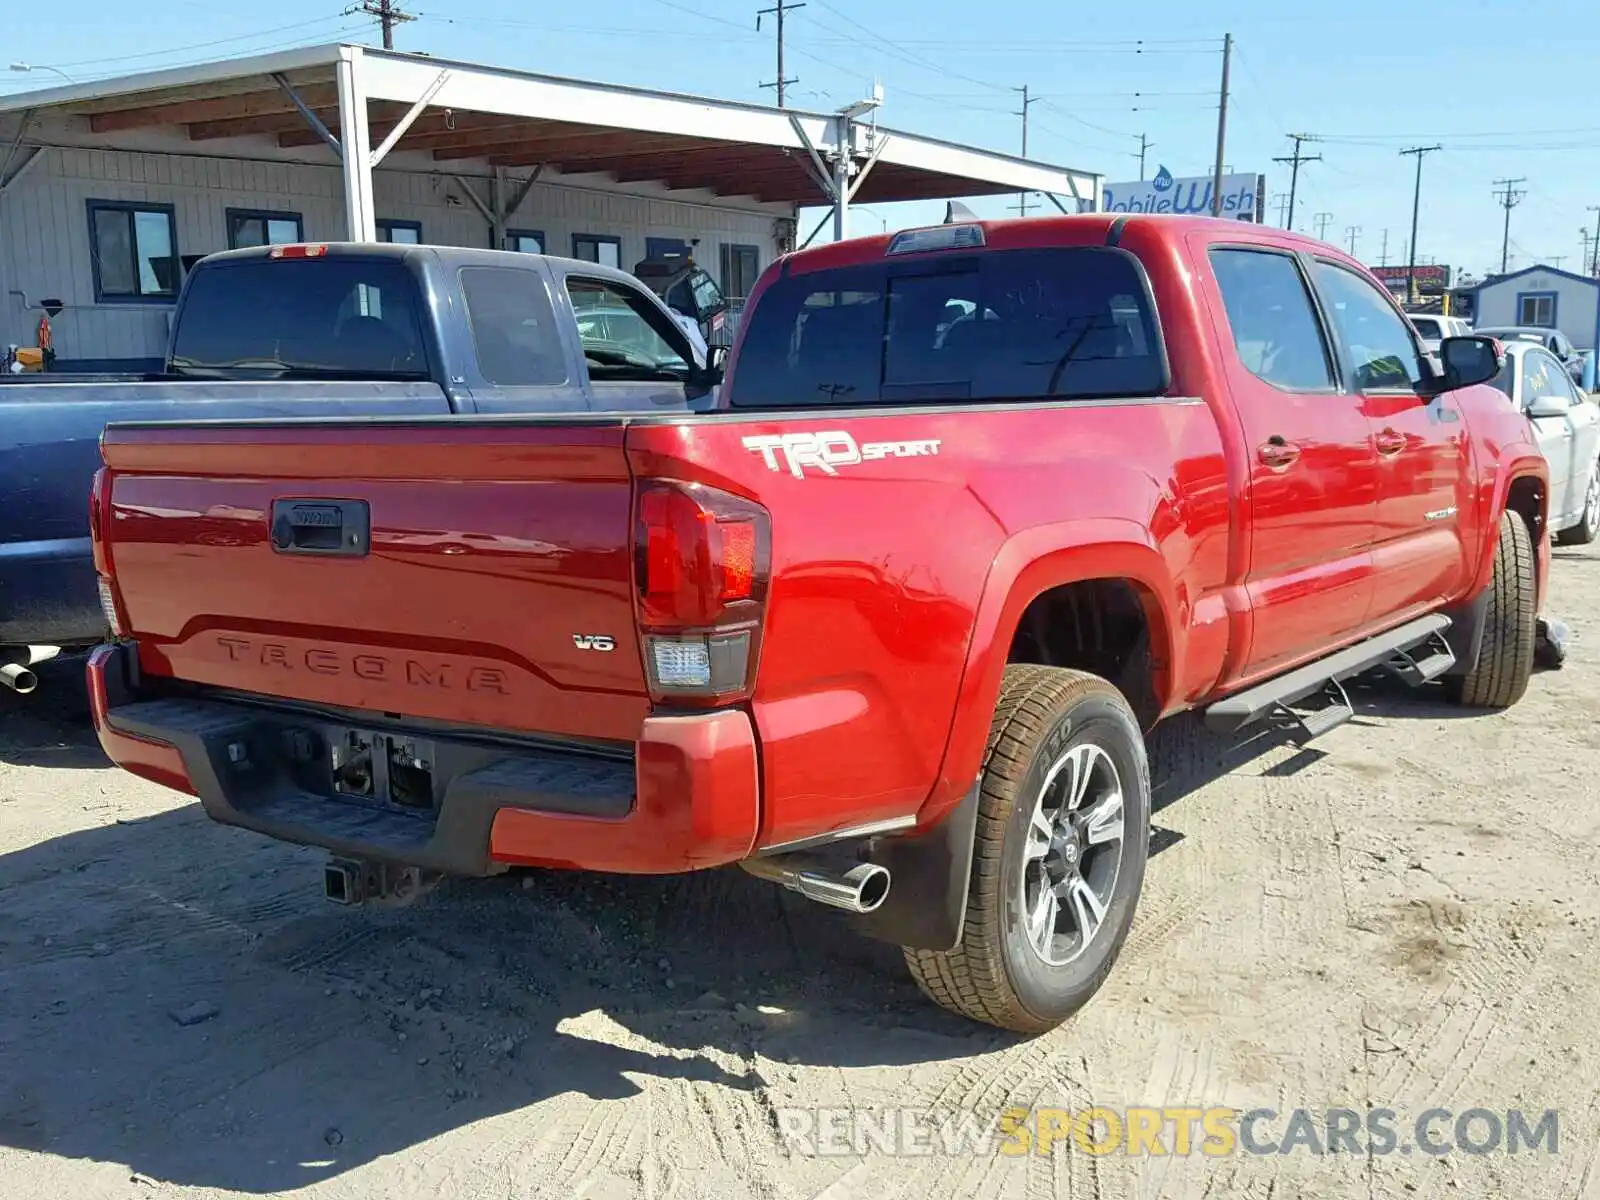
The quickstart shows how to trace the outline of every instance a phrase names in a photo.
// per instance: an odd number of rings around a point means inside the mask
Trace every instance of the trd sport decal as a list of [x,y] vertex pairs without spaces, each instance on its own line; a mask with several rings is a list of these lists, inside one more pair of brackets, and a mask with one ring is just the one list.
[[939,439],[877,442],[858,444],[849,433],[842,431],[753,436],[742,438],[743,444],[751,452],[761,454],[769,468],[776,471],[786,468],[797,478],[805,478],[805,468],[813,468],[829,476],[838,476],[837,468],[885,459],[937,455],[941,444]]

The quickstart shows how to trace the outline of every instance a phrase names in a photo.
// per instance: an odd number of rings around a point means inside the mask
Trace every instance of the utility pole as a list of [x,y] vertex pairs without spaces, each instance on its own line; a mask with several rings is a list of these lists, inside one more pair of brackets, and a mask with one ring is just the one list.
[[775,81],[761,84],[762,88],[775,88],[778,108],[785,107],[786,86],[799,82],[797,78],[790,78],[785,76],[785,14],[806,6],[802,3],[788,3],[783,0],[777,0],[774,7],[758,10],[756,18],[756,29],[760,31],[762,15],[776,15],[776,53],[777,73]]
[[1569,256],[1563,255],[1553,255],[1548,257],[1549,264],[1556,270],[1561,270],[1561,263]]
[[1280,193],[1273,197],[1273,201],[1277,206],[1280,226],[1284,225],[1285,216],[1289,199],[1289,193]]
[[1591,243],[1591,259],[1590,272],[1592,276],[1600,278],[1600,206],[1588,206],[1587,211],[1596,213],[1596,231]]
[[1274,157],[1274,162],[1291,164],[1291,184],[1288,201],[1287,217],[1282,224],[1284,228],[1292,230],[1298,174],[1301,164],[1321,161],[1321,155],[1302,155],[1301,150],[1302,143],[1317,140],[1313,135],[1300,133],[1289,135],[1295,144],[1292,156]]
[[401,10],[395,0],[363,0],[360,4],[346,11],[346,16],[361,13],[377,18],[381,24],[383,46],[385,50],[394,50],[393,30],[395,25],[412,21],[417,17]]
[[[1015,114],[1021,117],[1021,155],[1026,160],[1028,151],[1028,121],[1030,105],[1038,101],[1037,97],[1030,98],[1028,85],[1011,89],[1021,94],[1021,109]],[[1028,192],[1023,192],[1018,195],[1016,207],[1019,217],[1026,217],[1028,209]]]
[[1502,189],[1494,193],[1504,208],[1505,212],[1501,267],[1501,275],[1507,274],[1509,256],[1509,234],[1511,209],[1525,197],[1527,192],[1515,189],[1515,185],[1526,181],[1525,176],[1513,179],[1502,179],[1494,181],[1497,189]]
[[1216,154],[1211,211],[1212,217],[1220,217],[1222,209],[1222,180],[1224,172],[1224,158],[1226,146],[1226,125],[1229,94],[1229,74],[1232,45],[1231,32],[1224,37]]
[[1138,157],[1139,161],[1139,178],[1141,182],[1145,180],[1146,162],[1146,158],[1147,152],[1152,146],[1145,134],[1139,134],[1140,146]]
[[1351,257],[1355,257],[1356,253],[1357,239],[1362,231],[1360,226],[1349,226],[1345,231],[1348,244],[1348,251]]
[[1413,217],[1409,247],[1406,283],[1407,304],[1416,304],[1415,273],[1418,224],[1420,215],[1420,193],[1422,164],[1425,154],[1442,150],[1442,145],[1436,144],[1431,146],[1402,149],[1399,154],[1415,156],[1416,162],[1416,176],[1414,192]]
[[1325,241],[1327,228],[1332,219],[1333,214],[1326,212],[1317,212],[1314,217],[1314,223],[1317,228],[1317,236],[1318,240]]
[[1580,258],[1580,269],[1592,269],[1590,242],[1590,235],[1586,227],[1580,227],[1580,236],[1582,244],[1582,254]]
[[1382,245],[1380,253],[1380,266],[1388,266],[1388,255],[1389,229],[1385,228],[1382,233]]

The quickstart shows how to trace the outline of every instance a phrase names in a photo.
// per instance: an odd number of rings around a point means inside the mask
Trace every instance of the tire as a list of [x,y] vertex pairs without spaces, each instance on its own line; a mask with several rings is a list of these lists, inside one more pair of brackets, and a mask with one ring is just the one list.
[[1554,540],[1559,545],[1586,545],[1595,541],[1600,534],[1600,462],[1591,467],[1591,476],[1586,492],[1586,500],[1582,518],[1578,524],[1557,533]]
[[[1150,820],[1150,776],[1142,732],[1125,697],[1104,679],[1078,671],[1030,665],[1007,666],[988,741],[981,780],[972,874],[960,944],[948,952],[905,949],[909,969],[927,997],[955,1013],[1014,1032],[1034,1034],[1054,1028],[1088,1002],[1109,974],[1131,926],[1146,866]],[[1042,908],[1054,918],[1032,921],[1033,932],[1046,931],[1038,946],[1030,940],[1030,908],[1053,879],[1052,896],[1066,896],[1066,903]],[[1034,815],[1040,809],[1059,808],[1054,840],[1046,843]],[[1111,787],[1120,791],[1122,822],[1119,840],[1112,842]],[[1066,791],[1086,777],[1075,812]],[[1101,907],[1098,924],[1086,919]],[[1082,894],[1085,886],[1095,898],[1092,904]]]
[[1446,680],[1451,700],[1466,707],[1497,709],[1512,706],[1524,696],[1533,667],[1537,623],[1535,553],[1530,533],[1522,517],[1509,509],[1502,514],[1484,621],[1483,639],[1475,668],[1465,675]]

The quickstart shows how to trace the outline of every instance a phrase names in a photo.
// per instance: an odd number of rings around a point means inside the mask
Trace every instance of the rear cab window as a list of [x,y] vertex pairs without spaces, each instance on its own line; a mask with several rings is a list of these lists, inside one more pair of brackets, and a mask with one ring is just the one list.
[[200,378],[262,378],[425,380],[431,378],[415,279],[403,263],[386,258],[336,257],[271,259],[262,257],[200,268],[190,282],[176,325],[170,368],[178,375]]
[[1105,246],[931,254],[794,274],[774,281],[749,314],[728,402],[732,408],[791,408],[980,401],[1064,400],[1159,395],[1169,386],[1165,353],[1143,270],[1131,255]]

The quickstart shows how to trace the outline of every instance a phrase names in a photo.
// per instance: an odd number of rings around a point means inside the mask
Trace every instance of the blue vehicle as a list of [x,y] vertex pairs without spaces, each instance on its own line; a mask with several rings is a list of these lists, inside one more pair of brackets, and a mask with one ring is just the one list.
[[[0,376],[0,475],[7,483],[0,513],[0,682],[25,693],[38,684],[30,666],[58,654],[88,648],[109,636],[91,557],[88,496],[99,461],[99,437],[107,423],[205,419],[399,417],[709,407],[720,374],[655,293],[624,272],[591,263],[532,255],[430,246],[338,244],[252,248],[207,257],[192,270],[178,305],[164,370],[151,375]],[[604,329],[579,324],[573,311],[605,309]]]

